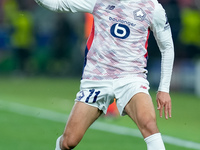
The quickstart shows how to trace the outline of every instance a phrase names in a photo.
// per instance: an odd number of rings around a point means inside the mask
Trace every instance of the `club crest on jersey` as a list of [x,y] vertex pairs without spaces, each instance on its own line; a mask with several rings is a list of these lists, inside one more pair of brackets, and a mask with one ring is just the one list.
[[144,21],[145,17],[146,19],[146,14],[142,9],[138,9],[133,12],[134,18],[135,20]]

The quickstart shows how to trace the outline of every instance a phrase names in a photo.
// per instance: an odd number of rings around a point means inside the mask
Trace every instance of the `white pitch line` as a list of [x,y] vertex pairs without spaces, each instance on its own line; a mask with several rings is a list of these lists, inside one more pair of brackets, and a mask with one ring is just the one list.
[[[68,117],[68,115],[61,113],[40,108],[29,106],[17,103],[5,101],[0,100],[0,110],[4,110],[16,113],[23,115],[30,116],[34,117],[48,120],[52,121],[65,123]],[[123,135],[131,136],[135,137],[142,138],[142,136],[139,130],[126,127],[119,126],[101,122],[100,121],[96,121],[90,128],[92,129],[99,130],[112,133]],[[162,135],[164,142],[169,144],[191,149],[200,150],[200,143],[198,143],[173,137],[172,136]]]

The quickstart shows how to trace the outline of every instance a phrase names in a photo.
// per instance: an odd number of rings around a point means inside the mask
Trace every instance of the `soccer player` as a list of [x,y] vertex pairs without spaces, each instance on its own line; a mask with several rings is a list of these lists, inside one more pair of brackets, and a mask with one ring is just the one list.
[[147,49],[150,30],[152,30],[162,55],[161,68],[161,77],[157,95],[157,107],[161,118],[164,110],[165,118],[171,117],[171,99],[169,94],[169,90],[172,71],[174,58],[174,48],[172,39],[170,26],[164,10],[157,0],[36,0],[37,3],[49,9],[54,11],[87,12],[93,14],[94,18],[94,22],[92,31],[87,43],[85,54],[85,64],[81,82],[80,89],[76,96],[75,103],[68,120],[63,135],[57,139],[56,150],[69,150],[75,148],[82,138],[89,127],[102,113],[106,113],[108,106],[115,97],[118,109],[121,115],[128,115],[137,125],[142,134],[147,145],[147,150],[165,150],[164,144],[156,123],[156,119],[155,110],[149,92],[149,83],[147,80],[147,71],[145,68],[147,64]]

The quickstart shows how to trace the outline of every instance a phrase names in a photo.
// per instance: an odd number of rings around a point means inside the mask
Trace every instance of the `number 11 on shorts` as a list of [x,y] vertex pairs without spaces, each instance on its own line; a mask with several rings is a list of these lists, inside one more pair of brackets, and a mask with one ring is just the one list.
[[100,94],[100,91],[96,91],[95,93],[95,89],[92,89],[88,91],[90,92],[90,93],[88,97],[87,97],[85,102],[88,103],[90,98],[94,93],[95,95],[93,101],[93,103],[95,103],[99,94]]

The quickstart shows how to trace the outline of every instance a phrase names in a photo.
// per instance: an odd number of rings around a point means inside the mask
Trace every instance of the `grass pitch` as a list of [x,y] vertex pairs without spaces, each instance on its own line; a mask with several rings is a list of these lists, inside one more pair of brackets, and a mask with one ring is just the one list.
[[[0,100],[9,102],[13,102],[39,108],[42,108],[66,114],[68,115],[73,105],[75,96],[79,89],[79,79],[70,79],[44,78],[16,78],[0,77]],[[27,149],[32,150],[50,150],[55,148],[55,139],[62,133],[65,126],[65,122],[57,122],[38,118],[15,113],[5,109],[2,109],[0,104],[0,149],[11,150],[13,149],[18,150],[23,150]],[[172,118],[168,120],[162,119],[158,117],[158,125],[162,134],[171,136],[195,142],[200,142],[200,132],[199,127],[200,123],[199,114],[200,99],[193,95],[181,93],[171,93],[173,107],[172,114]],[[120,149],[130,150],[135,149],[142,150],[146,149],[146,145],[142,139],[135,137],[115,134],[97,130],[89,129],[81,142],[76,149],[84,150],[93,149],[98,150],[103,149],[122,150]],[[99,120],[106,123],[111,124],[134,128],[137,128],[133,122],[126,116],[113,119],[114,118],[100,118]],[[169,144],[166,144],[166,148],[172,150],[191,150],[188,148],[180,147]],[[153,101],[155,102],[156,91],[152,91],[151,93]]]

